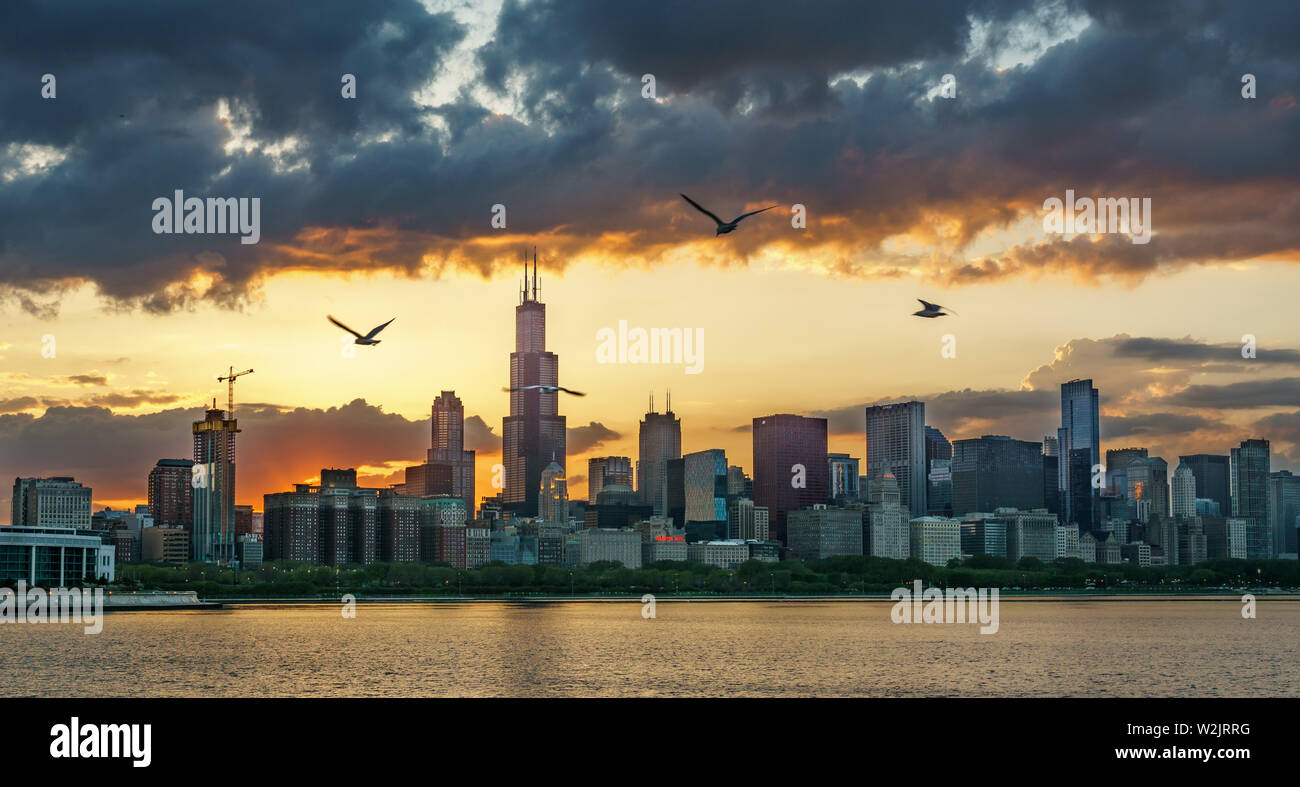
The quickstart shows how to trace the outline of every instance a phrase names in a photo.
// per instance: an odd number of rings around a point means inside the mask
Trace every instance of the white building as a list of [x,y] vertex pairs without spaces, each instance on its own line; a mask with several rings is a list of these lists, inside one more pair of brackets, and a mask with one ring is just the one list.
[[995,511],[996,516],[1007,522],[1007,557],[1014,562],[1024,557],[1033,557],[1049,563],[1057,557],[1057,515],[1044,509],[1035,509],[1026,511],[1010,508],[1000,508]]
[[897,480],[892,473],[887,472],[881,477],[869,477],[867,483],[867,541],[864,545],[864,552],[873,556],[895,559],[906,559],[911,555],[910,544],[909,512],[902,507]]
[[1197,515],[1194,473],[1187,462],[1181,461],[1174,473],[1172,483],[1172,516],[1177,517],[1188,518]]
[[749,559],[749,546],[745,540],[720,540],[707,542],[686,544],[689,561],[711,565],[728,570],[733,569]]
[[960,519],[927,516],[911,519],[909,523],[910,531],[910,554],[926,562],[938,566],[946,566],[950,559],[961,558],[961,540]]
[[30,585],[40,585],[48,587],[66,587],[77,586],[87,580],[100,579],[111,582],[115,576],[115,545],[105,542],[98,532],[69,528],[9,526],[0,528],[0,576],[11,579],[23,579]]
[[1081,558],[1080,540],[1078,527],[1073,525],[1056,525],[1056,558]]

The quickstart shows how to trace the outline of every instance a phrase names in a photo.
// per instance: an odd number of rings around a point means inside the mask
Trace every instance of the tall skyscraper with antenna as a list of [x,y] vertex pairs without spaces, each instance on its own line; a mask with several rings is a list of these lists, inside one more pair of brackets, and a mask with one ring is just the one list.
[[643,503],[652,506],[655,514],[663,515],[667,510],[665,496],[668,460],[682,459],[681,436],[681,423],[671,409],[671,397],[669,392],[665,414],[655,412],[653,393],[649,397],[649,409],[639,427],[637,473],[638,493]]
[[517,516],[537,516],[543,470],[554,460],[561,468],[566,468],[566,419],[558,413],[558,391],[518,390],[535,385],[558,386],[558,357],[545,349],[546,306],[537,299],[537,257],[534,249],[531,281],[526,255],[524,261],[524,279],[516,312],[516,347],[510,358],[510,414],[503,419],[503,458],[504,472],[503,508]]

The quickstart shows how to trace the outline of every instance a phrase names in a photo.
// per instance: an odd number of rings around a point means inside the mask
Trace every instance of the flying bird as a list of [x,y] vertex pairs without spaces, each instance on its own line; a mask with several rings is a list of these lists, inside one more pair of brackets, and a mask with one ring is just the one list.
[[356,337],[354,344],[363,345],[374,345],[380,343],[381,340],[373,338],[396,319],[394,318],[374,328],[364,336],[342,323],[331,315],[327,315],[329,321],[338,327],[352,334]]
[[528,385],[515,388],[506,387],[501,390],[512,393],[519,391],[537,390],[549,393],[562,392],[577,396],[585,396],[585,393],[554,385]]
[[755,215],[779,206],[775,205],[758,210],[742,214],[729,222],[725,222],[684,194],[680,194],[686,201],[696,209],[714,220],[717,226],[715,236],[716,237],[722,234],[729,233],[735,230],[740,221],[750,216]]
[[957,316],[955,312],[948,311],[944,311],[945,307],[925,301],[921,299],[917,299],[925,308],[921,310],[914,312],[915,316],[930,318],[934,318],[944,316]]

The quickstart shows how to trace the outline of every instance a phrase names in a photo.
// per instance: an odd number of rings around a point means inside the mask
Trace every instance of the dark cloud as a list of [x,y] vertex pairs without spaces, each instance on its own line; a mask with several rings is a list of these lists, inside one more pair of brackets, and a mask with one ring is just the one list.
[[[1210,344],[1187,337],[1180,339],[1168,339],[1145,337],[1129,337],[1120,335],[1114,343],[1114,356],[1121,358],[1141,358],[1148,361],[1165,362],[1173,361],[1203,363],[1238,364],[1242,362],[1277,364],[1300,364],[1300,350],[1287,348],[1256,348],[1256,357],[1248,359],[1242,357],[1243,344]],[[1244,365],[1238,365],[1239,369],[1248,368]]]
[[166,405],[173,404],[181,400],[181,396],[170,394],[165,394],[142,390],[135,390],[128,393],[118,392],[92,396],[84,403],[93,406],[101,406],[113,408],[133,408],[145,405]]
[[18,397],[0,400],[0,414],[9,413],[15,413],[38,407],[40,403],[36,398],[29,396]]
[[501,437],[492,430],[479,415],[466,417],[464,424],[464,431],[465,449],[475,451],[481,454],[491,454],[500,453],[502,449]]
[[1252,380],[1220,385],[1193,385],[1164,399],[1169,404],[1191,407],[1233,409],[1294,406],[1300,402],[1300,376],[1266,380]]
[[576,455],[584,453],[605,443],[619,439],[621,435],[598,422],[592,421],[586,426],[570,427],[566,429],[567,450],[570,455]]
[[76,375],[70,375],[62,378],[64,382],[80,386],[104,386],[108,385],[108,379],[106,376],[97,374],[80,374]]
[[[0,170],[36,167],[0,184],[0,297],[32,312],[53,313],[62,287],[84,279],[127,305],[163,312],[202,298],[234,306],[264,274],[290,267],[323,271],[389,269],[419,276],[463,267],[488,274],[512,260],[498,245],[471,242],[487,233],[490,205],[507,204],[510,232],[537,236],[559,261],[584,252],[648,263],[708,231],[675,194],[682,190],[724,212],[763,201],[810,206],[810,229],[793,240],[784,221],[757,222],[705,263],[742,263],[772,243],[815,254],[830,271],[847,276],[902,276],[919,270],[933,280],[958,285],[1047,272],[1130,281],[1183,266],[1260,258],[1292,261],[1300,247],[1300,108],[1289,85],[1300,84],[1295,39],[1300,10],[1285,1],[1252,3],[1248,12],[1221,2],[1158,3],[943,0],[937,4],[781,3],[548,0],[504,4],[492,39],[473,56],[481,87],[506,89],[516,115],[493,112],[465,91],[440,107],[420,107],[411,96],[442,70],[465,31],[447,14],[428,14],[416,0],[266,4],[245,0],[188,9],[183,27],[148,5],[6,3],[0,10],[0,72],[19,75],[0,86]],[[1038,215],[1045,197],[1076,193],[1152,197],[1155,235],[1145,247],[1114,236],[1025,244],[970,260],[965,250],[978,233]],[[180,187],[192,195],[261,197],[262,243],[246,247],[232,237],[152,235],[149,205]],[[1062,29],[1070,12],[1091,13],[1093,23],[1074,38],[1044,49],[1039,39]],[[924,257],[888,252],[885,241],[903,233],[932,247]],[[997,51],[1039,49],[1033,63],[995,70]],[[957,101],[927,98],[945,72],[958,77]],[[1242,101],[1238,76],[1248,70],[1259,78],[1260,99]],[[359,77],[357,101],[339,98],[339,76],[348,71]],[[643,73],[657,74],[662,103],[640,98]],[[59,99],[39,99],[39,74],[58,75]],[[230,123],[215,117],[220,99],[230,105]],[[965,57],[978,32],[984,46]],[[247,141],[255,151],[226,153]]]
[[1103,440],[1115,440],[1133,437],[1141,438],[1162,437],[1169,434],[1193,432],[1204,429],[1222,429],[1225,425],[1219,420],[1192,414],[1162,413],[1147,413],[1123,416],[1107,415],[1102,421],[1101,436]]

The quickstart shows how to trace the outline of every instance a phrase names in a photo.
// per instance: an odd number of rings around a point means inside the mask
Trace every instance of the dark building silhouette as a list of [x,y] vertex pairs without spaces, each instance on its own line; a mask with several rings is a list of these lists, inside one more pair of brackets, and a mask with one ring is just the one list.
[[1179,457],[1180,462],[1185,462],[1191,469],[1195,482],[1195,494],[1197,498],[1209,499],[1218,502],[1222,516],[1231,516],[1232,507],[1229,478],[1229,457],[1225,455],[1196,454]]
[[1250,439],[1241,442],[1239,447],[1230,449],[1230,466],[1229,481],[1231,486],[1232,516],[1246,520],[1247,559],[1266,559],[1274,557],[1274,540],[1268,526],[1269,520],[1268,513],[1270,462],[1270,442],[1264,439]]
[[546,306],[537,300],[536,256],[534,252],[533,271],[530,291],[526,265],[520,304],[516,308],[516,347],[510,358],[510,415],[503,419],[504,509],[517,516],[537,516],[542,473],[553,460],[566,470],[566,418],[558,414],[558,391],[516,390],[527,385],[559,385],[558,356],[546,350]]
[[[1099,393],[1090,379],[1077,379],[1061,384],[1061,425],[1057,434],[1057,451],[1060,457],[1058,487],[1061,491],[1062,521],[1077,524],[1083,532],[1097,529],[1096,499],[1101,491],[1092,487],[1092,467],[1101,463],[1099,431]],[[1086,460],[1073,452],[1080,450],[1087,451]]]
[[669,395],[665,413],[656,413],[652,395],[649,410],[640,423],[638,436],[637,491],[645,504],[650,505],[656,514],[667,514],[665,497],[667,461],[681,458],[681,423],[671,409],[671,399]]
[[1061,496],[1059,486],[1059,456],[1044,454],[1042,458],[1043,464],[1043,470],[1042,479],[1044,506],[1051,513],[1061,516]]
[[194,464],[202,466],[202,480],[193,493],[194,508],[191,541],[193,560],[226,564],[235,560],[236,533],[234,520],[236,464],[236,436],[239,432],[236,419],[227,417],[226,411],[214,408],[206,410],[204,420],[192,423]]
[[772,538],[786,545],[787,512],[808,506],[827,503],[829,494],[829,471],[827,443],[827,421],[823,418],[811,418],[788,414],[777,414],[753,419],[754,503],[768,508]]
[[189,530],[193,524],[193,461],[182,459],[161,459],[149,473],[147,494],[149,510],[156,526]]
[[997,508],[1010,507],[1026,510],[1044,507],[1043,490],[1043,457],[1041,443],[1017,440],[998,435],[986,435],[979,438],[956,441],[953,445],[952,465],[953,513],[959,516],[976,512],[993,513]]

